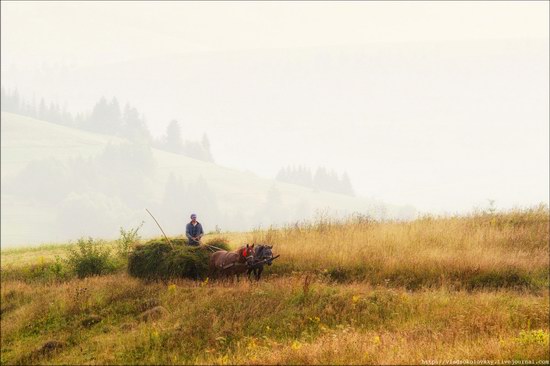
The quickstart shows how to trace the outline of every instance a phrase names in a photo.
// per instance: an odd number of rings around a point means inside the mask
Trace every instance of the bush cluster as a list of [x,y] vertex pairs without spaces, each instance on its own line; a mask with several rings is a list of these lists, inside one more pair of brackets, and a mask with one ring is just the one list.
[[68,252],[68,256],[67,261],[79,278],[91,276],[101,275],[113,272],[116,268],[116,264],[113,260],[109,248],[105,247],[105,243],[101,240],[95,240],[91,237],[87,239],[79,239],[75,249],[70,249]]
[[144,224],[143,220],[140,225],[135,228],[125,229],[122,227],[120,227],[120,238],[116,241],[117,245],[117,252],[120,257],[126,258],[132,250],[133,246],[137,244],[142,239],[138,232]]

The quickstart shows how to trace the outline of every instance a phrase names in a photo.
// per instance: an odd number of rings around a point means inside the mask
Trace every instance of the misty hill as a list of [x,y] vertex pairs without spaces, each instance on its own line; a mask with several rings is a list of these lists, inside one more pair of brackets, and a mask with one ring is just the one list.
[[511,40],[371,43],[357,46],[235,50],[222,52],[192,52],[115,62],[108,58],[92,66],[46,65],[37,70],[26,70],[20,65],[3,65],[3,85],[45,98],[64,103],[75,112],[87,109],[103,95],[116,96],[123,103],[129,102],[145,114],[152,135],[160,136],[171,119],[177,119],[182,125],[184,139],[198,140],[207,131],[213,155],[221,165],[252,170],[263,176],[274,177],[281,167],[296,164],[313,167],[324,166],[348,172],[358,195],[381,197],[388,201],[414,204],[420,211],[465,210],[492,197],[502,206],[518,203],[520,192],[525,202],[538,202],[547,195],[548,160],[546,152],[548,144],[548,42],[541,40]]
[[155,214],[167,232],[173,236],[181,233],[190,212],[196,212],[207,230],[243,230],[261,226],[266,227],[310,218],[317,214],[342,215],[357,212],[379,218],[384,217],[412,218],[415,213],[411,207],[394,207],[370,200],[322,191],[259,177],[249,172],[243,172],[130,142],[124,139],[75,129],[9,113],[2,112],[1,128],[2,200],[2,245],[59,241],[74,239],[84,235],[111,237],[117,236],[119,227],[137,226],[142,220],[146,222],[142,230],[143,235],[159,235],[158,230],[143,208],[148,207]]

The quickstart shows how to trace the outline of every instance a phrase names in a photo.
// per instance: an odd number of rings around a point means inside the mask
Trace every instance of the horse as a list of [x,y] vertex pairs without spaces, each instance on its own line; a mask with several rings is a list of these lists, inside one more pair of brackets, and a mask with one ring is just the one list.
[[264,264],[272,265],[273,257],[272,250],[273,246],[263,245],[258,245],[255,251],[254,256],[254,261],[255,265],[247,269],[247,275],[250,280],[250,274],[253,273],[258,282],[263,271]]
[[235,250],[231,251],[220,250],[213,253],[210,257],[210,271],[212,276],[215,277],[224,275],[228,278],[233,275],[236,275],[238,282],[240,274],[244,273],[248,267],[252,265],[254,260],[254,244],[250,245],[247,245]]

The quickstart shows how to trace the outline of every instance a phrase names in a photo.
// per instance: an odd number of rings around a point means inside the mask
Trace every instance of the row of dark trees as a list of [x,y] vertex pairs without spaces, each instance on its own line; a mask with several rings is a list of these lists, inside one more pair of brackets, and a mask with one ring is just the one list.
[[311,169],[303,166],[293,166],[280,169],[275,178],[279,181],[290,183],[321,190],[348,195],[354,196],[354,191],[349,178],[348,174],[344,172],[340,178],[333,170],[329,171],[323,167],[318,167],[313,175]]
[[80,113],[74,116],[66,110],[66,106],[61,107],[59,104],[53,103],[47,104],[42,97],[37,104],[36,100],[29,101],[23,98],[16,89],[8,91],[2,85],[0,95],[1,109],[4,111],[18,114],[67,126],[75,127],[80,124],[81,124],[84,118]]
[[214,162],[210,149],[210,143],[207,136],[203,135],[202,141],[183,141],[180,124],[174,120],[169,123],[165,136],[157,140],[152,138],[144,116],[134,107],[128,104],[121,108],[117,98],[108,99],[103,97],[96,103],[90,113],[81,113],[73,114],[67,111],[67,107],[54,103],[46,103],[42,97],[39,103],[34,100],[30,102],[21,96],[16,89],[10,91],[1,87],[1,106],[3,111],[14,113],[62,125],[99,133],[122,137],[134,142],[147,145],[200,160]]

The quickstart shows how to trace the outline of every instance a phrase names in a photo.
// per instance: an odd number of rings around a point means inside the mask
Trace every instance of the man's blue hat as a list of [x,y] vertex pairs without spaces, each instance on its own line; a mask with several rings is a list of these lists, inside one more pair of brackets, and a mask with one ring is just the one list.
[[194,213],[192,213],[190,217],[192,218],[196,218],[198,216]]

